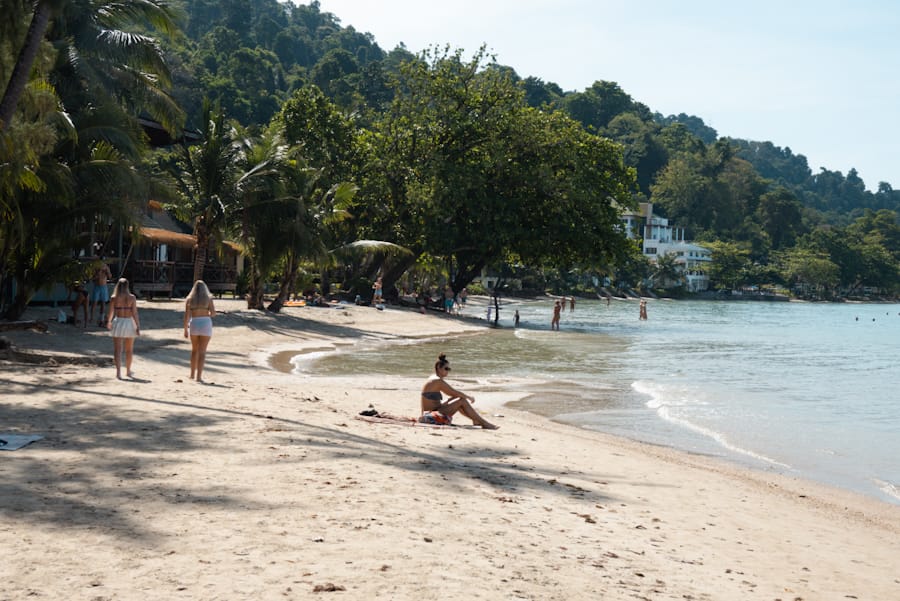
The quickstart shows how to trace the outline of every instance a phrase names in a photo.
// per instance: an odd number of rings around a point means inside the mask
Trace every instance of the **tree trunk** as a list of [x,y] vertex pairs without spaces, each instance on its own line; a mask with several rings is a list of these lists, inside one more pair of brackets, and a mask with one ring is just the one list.
[[0,131],[5,131],[11,122],[17,105],[27,85],[38,50],[47,30],[51,12],[48,0],[39,0],[36,4],[31,23],[0,104]]
[[414,265],[418,256],[414,253],[408,256],[398,257],[396,263],[387,263],[382,274],[382,284],[383,294],[387,297],[395,290],[397,281],[408,269]]
[[264,292],[262,278],[252,259],[250,262],[250,271],[248,280],[247,303],[248,309],[255,310],[265,310],[264,301]]
[[195,256],[193,278],[192,284],[198,280],[202,280],[208,252],[209,240],[209,233],[201,223],[198,223],[196,230],[197,247]]
[[291,256],[286,265],[281,278],[281,283],[278,294],[274,300],[270,303],[267,309],[272,312],[279,312],[289,298],[294,285],[299,267],[299,262],[295,257]]
[[494,306],[494,313],[493,326],[498,327],[500,306],[499,303],[499,290],[502,282],[502,278],[498,278],[498,279],[493,290],[492,298]]
[[331,281],[329,271],[327,267],[323,268],[320,274],[320,283],[321,293],[323,297],[327,298],[330,293],[331,287]]
[[[30,289],[24,268],[18,268],[15,273],[14,280],[16,283],[15,292],[10,303],[2,316],[5,320],[14,321],[19,320],[26,311],[33,293]],[[18,263],[23,262],[20,256]]]

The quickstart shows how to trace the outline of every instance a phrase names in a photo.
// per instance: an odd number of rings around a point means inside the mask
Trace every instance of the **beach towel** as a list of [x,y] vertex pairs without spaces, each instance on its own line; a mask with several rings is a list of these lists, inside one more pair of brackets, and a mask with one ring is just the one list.
[[0,451],[11,451],[16,450],[43,438],[43,436],[37,435],[25,435],[0,433]]
[[355,416],[356,419],[373,423],[381,423],[401,425],[416,425],[416,420],[412,417],[399,416],[378,412],[373,415],[369,414],[369,412],[363,412]]
[[426,427],[433,428],[440,428],[457,427],[450,425],[441,425],[418,422],[416,417],[398,416],[380,412],[376,415],[356,415],[355,419],[372,423],[390,424],[394,425]]

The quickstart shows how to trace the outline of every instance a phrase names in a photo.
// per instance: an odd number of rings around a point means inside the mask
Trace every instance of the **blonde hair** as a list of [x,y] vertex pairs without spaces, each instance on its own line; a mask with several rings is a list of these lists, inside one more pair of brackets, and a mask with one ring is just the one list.
[[211,299],[211,294],[205,282],[201,280],[196,280],[187,298],[189,304],[192,309],[195,309],[209,306]]
[[120,278],[117,282],[112,293],[111,298],[116,298],[122,293],[126,295],[130,294],[129,283],[126,278]]

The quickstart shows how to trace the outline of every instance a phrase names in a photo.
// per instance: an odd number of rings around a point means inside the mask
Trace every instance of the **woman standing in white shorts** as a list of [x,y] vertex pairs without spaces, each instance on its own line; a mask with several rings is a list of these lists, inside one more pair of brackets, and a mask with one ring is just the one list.
[[133,347],[135,338],[140,335],[140,327],[136,299],[135,295],[130,292],[128,279],[120,278],[115,287],[111,299],[111,309],[108,316],[106,327],[110,330],[114,345],[114,361],[116,368],[116,377],[121,380],[121,368],[123,351],[125,356],[126,373],[129,378],[133,377],[132,369]]
[[190,365],[190,378],[202,383],[202,373],[205,361],[207,348],[212,335],[212,318],[215,314],[214,304],[207,285],[201,280],[197,280],[194,285],[186,300],[184,318],[184,338],[190,338],[192,346]]

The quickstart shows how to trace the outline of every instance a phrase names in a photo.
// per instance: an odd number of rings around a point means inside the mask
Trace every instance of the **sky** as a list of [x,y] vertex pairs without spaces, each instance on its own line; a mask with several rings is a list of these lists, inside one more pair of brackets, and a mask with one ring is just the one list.
[[333,13],[342,24],[370,34],[382,49],[389,52],[402,42],[414,54],[434,45],[462,49],[470,57],[484,44],[499,64],[511,66],[521,78],[532,76],[558,84],[564,91],[582,91],[599,80],[616,82],[633,99],[664,115],[683,113],[699,117],[722,136],[769,142],[805,156],[814,174],[825,168],[845,175],[854,167],[871,191],[883,181],[900,190],[900,4],[895,0],[756,0],[745,2],[706,0],[320,0],[320,11]]

